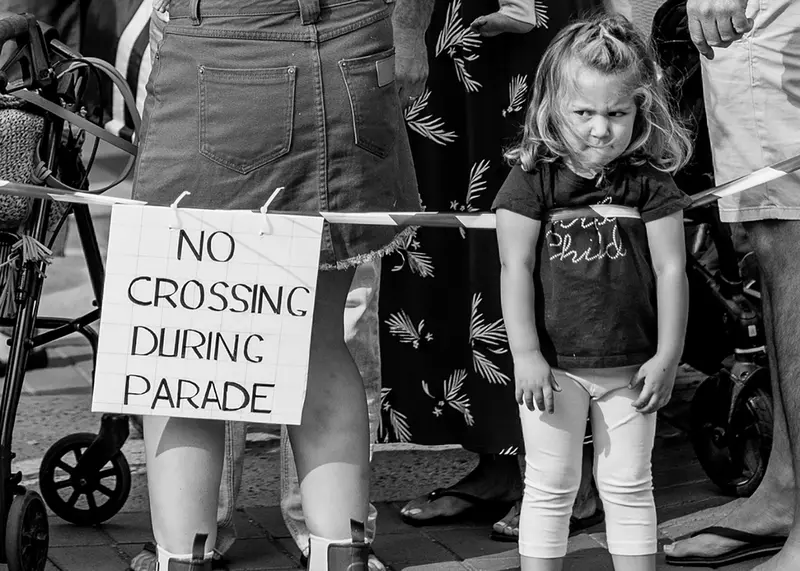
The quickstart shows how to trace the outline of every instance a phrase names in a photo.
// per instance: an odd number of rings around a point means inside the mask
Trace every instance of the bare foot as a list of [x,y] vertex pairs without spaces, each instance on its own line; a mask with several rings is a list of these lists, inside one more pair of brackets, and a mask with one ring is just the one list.
[[[519,523],[521,507],[521,501],[518,501],[503,518],[493,525],[493,529],[496,534],[516,538],[519,536]],[[598,498],[593,486],[587,486],[587,494],[584,498],[579,495],[573,508],[572,518],[583,519],[596,515],[598,508]]]
[[518,501],[503,518],[493,525],[493,531],[498,534],[503,536],[507,536],[511,538],[518,538],[519,534],[519,522],[521,506],[521,501]]
[[427,494],[411,501],[401,509],[401,514],[417,521],[423,521],[441,517],[449,517],[457,515],[472,507],[473,504],[465,500],[450,496],[441,497],[429,502]]
[[[522,483],[517,456],[481,455],[479,465],[461,480],[449,488],[486,500],[511,503],[520,498],[522,494]],[[467,500],[450,496],[443,496],[430,501],[427,494],[411,501],[401,509],[401,515],[420,522],[438,517],[451,517],[462,513],[475,505]]]
[[[785,536],[789,533],[793,519],[793,496],[791,491],[773,492],[762,484],[750,498],[736,500],[728,504],[707,510],[706,513],[718,513],[721,518],[713,525],[720,526],[763,536]],[[745,545],[743,542],[710,534],[703,534],[682,540],[664,546],[664,553],[674,557],[701,556],[713,557],[725,554]]]

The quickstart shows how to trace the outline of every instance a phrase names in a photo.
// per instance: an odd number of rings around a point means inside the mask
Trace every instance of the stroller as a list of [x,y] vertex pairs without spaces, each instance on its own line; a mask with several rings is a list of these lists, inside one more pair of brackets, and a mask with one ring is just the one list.
[[[27,361],[33,349],[74,333],[83,334],[96,356],[97,334],[91,325],[99,319],[104,277],[103,261],[89,210],[90,195],[103,193],[128,177],[137,147],[109,133],[86,118],[87,90],[98,89],[101,79],[110,79],[120,91],[137,128],[139,120],[133,96],[123,77],[108,62],[83,57],[59,41],[57,32],[26,14],[0,16],[0,46],[14,39],[17,49],[0,69],[0,180],[40,186],[42,193],[31,199],[31,186],[15,195],[12,184],[3,183],[6,191],[0,197],[0,326],[12,329],[10,348],[0,408],[0,562],[7,563],[9,571],[42,571],[46,566],[49,537],[45,503],[61,518],[78,525],[96,525],[114,516],[126,502],[131,488],[131,471],[121,449],[128,436],[129,420],[125,415],[103,414],[99,434],[81,433],[67,435],[49,448],[42,461],[39,476],[41,494],[21,487],[22,473],[12,473],[12,437]],[[38,317],[37,312],[51,247],[70,214],[74,216],[96,301],[94,309],[74,319]],[[132,154],[127,166],[117,180],[104,188],[88,192],[88,177],[101,138]],[[86,131],[97,137],[85,168],[80,157]],[[70,196],[70,203],[46,200],[58,194]],[[81,195],[87,199],[84,204],[72,202]]]
[[[710,479],[727,495],[748,497],[759,485],[766,469],[772,444],[773,411],[771,390],[758,288],[758,278],[752,253],[737,251],[729,225],[721,223],[716,204],[687,210],[688,259],[687,270],[690,286],[690,313],[683,361],[708,376],[696,389],[689,412],[687,429],[698,460]],[[679,186],[691,194],[691,189],[706,189],[714,186],[711,150],[706,123],[699,55],[690,38],[686,14],[686,0],[667,0],[654,15],[652,38],[668,87],[681,115],[695,135],[695,150],[690,163],[674,177]]]

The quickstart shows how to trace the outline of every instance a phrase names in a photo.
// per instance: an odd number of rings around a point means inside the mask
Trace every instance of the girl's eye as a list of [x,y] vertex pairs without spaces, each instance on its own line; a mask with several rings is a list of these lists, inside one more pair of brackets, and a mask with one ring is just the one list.
[[623,117],[627,115],[629,113],[626,111],[615,111],[615,112],[608,113],[610,117]]
[[575,110],[574,113],[579,116],[582,117],[588,117],[590,114],[591,113],[587,110]]

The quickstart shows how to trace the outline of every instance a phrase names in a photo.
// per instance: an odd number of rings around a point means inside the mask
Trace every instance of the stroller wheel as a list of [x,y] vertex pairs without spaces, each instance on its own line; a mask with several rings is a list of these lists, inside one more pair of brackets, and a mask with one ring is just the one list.
[[40,469],[39,482],[43,498],[52,511],[64,520],[79,526],[97,525],[113,517],[123,506],[129,495],[131,486],[131,477],[129,465],[123,454],[119,452],[95,474],[78,474],[76,468],[79,459],[97,436],[91,433],[77,433],[66,436],[52,445],[43,458]]
[[46,565],[49,542],[49,532],[47,516],[45,505],[38,493],[29,490],[20,495],[15,496],[11,504],[8,516],[5,539],[5,548],[8,567],[9,571],[43,571]]
[[763,382],[747,384],[739,394],[729,421],[728,417],[731,395],[732,381],[723,376],[715,375],[708,378],[698,387],[692,402],[690,414],[690,436],[696,456],[707,475],[727,496],[748,497],[753,493],[760,483],[766,470],[772,443],[773,413],[771,396],[763,387]]

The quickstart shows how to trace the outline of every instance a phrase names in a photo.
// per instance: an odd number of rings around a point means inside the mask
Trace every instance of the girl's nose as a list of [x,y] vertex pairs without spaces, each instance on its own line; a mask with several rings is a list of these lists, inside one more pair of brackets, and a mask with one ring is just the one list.
[[609,122],[607,118],[600,115],[598,115],[593,118],[591,128],[591,135],[598,139],[603,139],[607,137],[609,133]]

